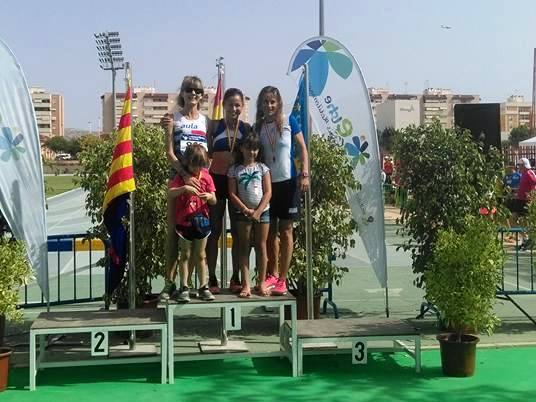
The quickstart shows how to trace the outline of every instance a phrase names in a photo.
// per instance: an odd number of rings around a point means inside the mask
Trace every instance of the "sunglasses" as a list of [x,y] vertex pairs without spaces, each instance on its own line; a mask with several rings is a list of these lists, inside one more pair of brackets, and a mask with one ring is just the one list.
[[199,95],[203,95],[204,94],[204,90],[201,88],[193,87],[189,87],[184,89],[184,92],[189,93],[194,93]]

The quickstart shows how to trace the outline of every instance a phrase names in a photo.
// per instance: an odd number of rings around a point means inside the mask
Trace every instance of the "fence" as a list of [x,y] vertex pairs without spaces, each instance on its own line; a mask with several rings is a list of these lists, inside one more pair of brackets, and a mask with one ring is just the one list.
[[[97,265],[98,260],[104,257],[105,247],[100,239],[86,239],[86,234],[48,235],[49,291],[50,305],[55,305],[88,302],[102,300],[105,284],[105,271],[103,267]],[[22,287],[20,297],[20,307],[37,307],[47,305],[43,295],[37,284],[33,283]]]
[[528,158],[531,162],[531,166],[536,166],[536,146],[504,146],[503,149],[503,154],[505,163],[515,165],[520,158]]

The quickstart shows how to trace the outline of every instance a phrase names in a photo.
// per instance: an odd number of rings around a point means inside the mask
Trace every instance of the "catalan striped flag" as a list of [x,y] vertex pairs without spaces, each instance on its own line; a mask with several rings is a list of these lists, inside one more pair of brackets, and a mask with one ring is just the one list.
[[123,278],[127,258],[128,240],[127,231],[123,221],[128,217],[129,211],[128,199],[131,192],[136,189],[135,185],[133,167],[131,111],[131,87],[129,83],[124,103],[123,110],[116,136],[116,141],[103,206],[104,223],[110,238],[109,250],[110,260],[106,290],[107,295],[111,295]]
[[214,98],[213,107],[212,120],[219,120],[223,118],[223,103],[222,105],[223,96],[222,91],[223,93],[222,84],[222,74],[220,71],[218,75],[218,80],[216,93]]

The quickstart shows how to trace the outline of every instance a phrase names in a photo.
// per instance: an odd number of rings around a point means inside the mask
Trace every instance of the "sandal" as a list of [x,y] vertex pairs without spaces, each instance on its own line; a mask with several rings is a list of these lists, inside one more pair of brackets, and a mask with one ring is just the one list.
[[259,296],[266,297],[271,295],[271,293],[270,289],[266,288],[266,286],[264,286],[256,285],[254,289],[254,290]]
[[242,288],[242,286],[240,282],[232,278],[231,277],[229,289],[231,293],[237,293],[241,292]]

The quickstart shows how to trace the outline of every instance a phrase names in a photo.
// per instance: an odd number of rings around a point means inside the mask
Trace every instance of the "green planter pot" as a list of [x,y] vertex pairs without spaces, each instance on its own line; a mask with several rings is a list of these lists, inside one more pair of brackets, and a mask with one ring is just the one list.
[[479,338],[473,335],[463,334],[461,337],[461,342],[457,342],[457,334],[449,333],[445,334],[440,334],[435,338],[440,342],[441,359],[443,372],[446,376],[457,377],[468,377],[474,375],[476,359],[476,346],[479,341]]

